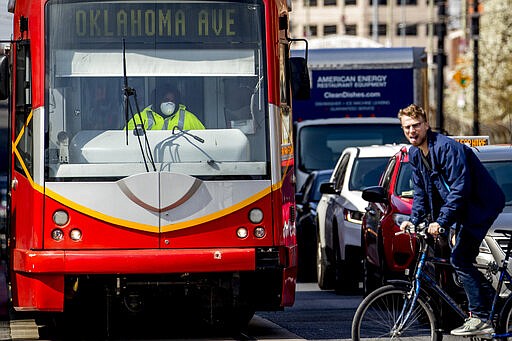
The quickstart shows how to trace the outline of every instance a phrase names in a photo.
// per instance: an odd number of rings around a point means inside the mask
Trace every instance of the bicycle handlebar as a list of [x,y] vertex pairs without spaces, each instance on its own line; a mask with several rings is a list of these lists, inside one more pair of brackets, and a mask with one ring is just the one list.
[[[398,235],[406,233],[410,233],[425,234],[428,228],[428,227],[427,223],[423,222],[418,225],[413,226],[402,231],[398,232],[395,233],[395,236]],[[446,230],[442,227],[440,227],[439,230],[439,234],[444,234]]]

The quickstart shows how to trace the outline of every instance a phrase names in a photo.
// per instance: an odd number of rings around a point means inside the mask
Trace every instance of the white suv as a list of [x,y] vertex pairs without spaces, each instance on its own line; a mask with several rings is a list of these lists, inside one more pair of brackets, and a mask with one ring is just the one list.
[[334,289],[338,291],[352,291],[358,289],[361,276],[361,223],[367,203],[361,196],[363,188],[378,185],[382,173],[391,157],[397,153],[403,145],[386,145],[346,148],[339,158],[329,182],[321,185],[320,190],[322,196],[317,207],[317,225],[318,229],[317,250],[317,279],[320,289]]

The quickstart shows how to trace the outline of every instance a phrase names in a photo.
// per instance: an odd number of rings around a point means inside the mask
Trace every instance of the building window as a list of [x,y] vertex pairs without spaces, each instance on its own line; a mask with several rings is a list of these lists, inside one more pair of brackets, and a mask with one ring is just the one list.
[[317,5],[317,0],[304,0],[304,7],[316,7]]
[[396,27],[396,35],[398,36],[402,35],[402,30],[405,30],[405,32],[404,32],[406,36],[417,36],[417,24],[412,24],[399,23]]
[[[379,24],[378,27],[378,36],[385,36],[387,33],[387,29],[386,24]],[[370,24],[369,27],[369,36],[372,36],[373,34],[373,24]]]
[[344,0],[344,4],[347,5],[355,5],[357,4],[357,0]]
[[325,36],[329,35],[333,35],[337,33],[337,25],[324,25],[323,30],[323,35]]
[[308,37],[313,36],[317,36],[318,32],[317,31],[317,26],[315,25],[309,25],[304,26],[304,36]]
[[[387,0],[377,0],[379,6],[380,5],[387,5]],[[369,0],[369,4],[372,5],[373,5],[373,0]]]
[[345,34],[348,35],[357,35],[357,26],[355,25],[345,25]]
[[401,4],[408,5],[417,5],[417,0],[396,0],[396,4],[399,5],[403,5]]
[[337,6],[337,0],[324,0],[324,6]]

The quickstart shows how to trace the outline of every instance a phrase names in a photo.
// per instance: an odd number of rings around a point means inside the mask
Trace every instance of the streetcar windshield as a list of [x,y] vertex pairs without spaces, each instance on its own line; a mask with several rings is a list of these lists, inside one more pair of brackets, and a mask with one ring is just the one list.
[[46,59],[47,99],[45,109],[48,133],[45,158],[47,166],[46,178],[52,180],[118,178],[146,171],[167,171],[206,177],[267,176],[268,147],[266,91],[263,34],[263,5],[258,0],[241,2],[211,1],[164,1],[68,2],[50,0],[46,5],[47,45]]

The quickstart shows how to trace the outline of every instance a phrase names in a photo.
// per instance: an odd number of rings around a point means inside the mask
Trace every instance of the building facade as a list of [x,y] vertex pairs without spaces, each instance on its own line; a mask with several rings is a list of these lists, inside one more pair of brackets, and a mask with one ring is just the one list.
[[[318,37],[327,37],[333,35],[346,35],[372,39],[381,45],[389,47],[408,46],[422,46],[431,51],[435,50],[437,42],[437,29],[435,24],[438,20],[438,0],[374,0],[334,0],[292,0],[293,10],[291,16],[291,32],[296,37],[305,37],[310,39]],[[447,7],[447,15],[461,6],[455,5],[461,2],[452,0]],[[447,23],[449,30],[451,23]]]

